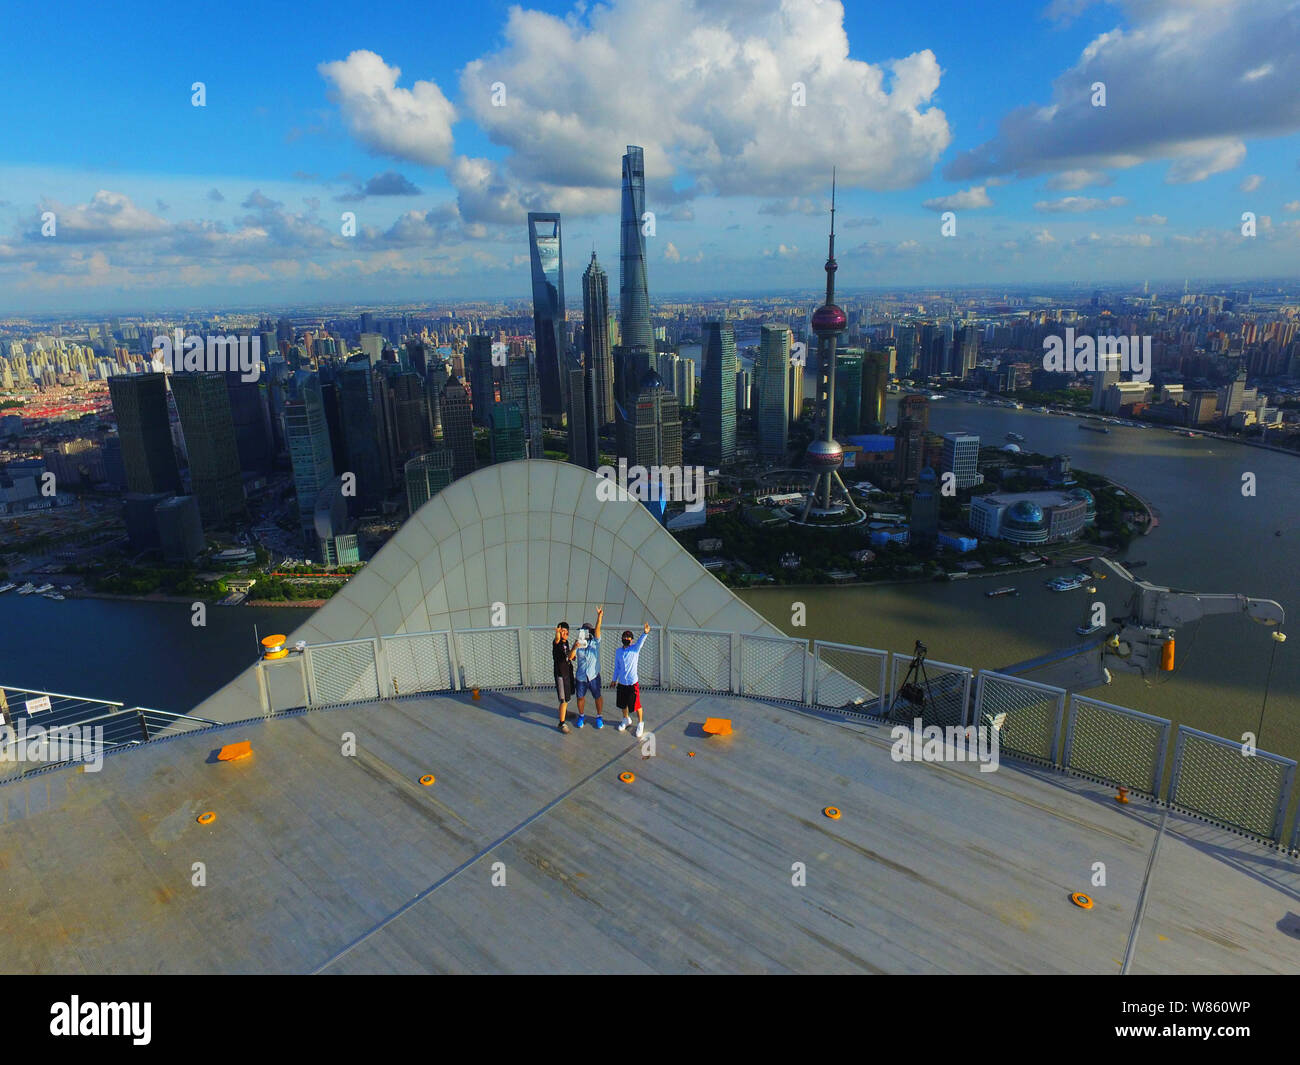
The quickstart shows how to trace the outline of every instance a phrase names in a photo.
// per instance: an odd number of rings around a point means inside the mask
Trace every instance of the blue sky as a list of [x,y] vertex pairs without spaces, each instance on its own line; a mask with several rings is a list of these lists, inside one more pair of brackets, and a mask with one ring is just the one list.
[[[13,13],[0,52],[0,248],[0,313],[518,297],[528,293],[524,212],[560,209],[571,301],[591,246],[616,275],[618,170],[624,144],[643,143],[657,232],[649,242],[651,294],[816,288],[824,255],[829,165],[841,173],[840,281],[843,287],[1284,276],[1300,259],[1300,9],[1286,0],[1169,0],[840,4],[827,0],[641,0],[603,5],[391,4],[380,2],[289,8],[66,4],[57,19],[35,4]],[[956,212],[956,236],[940,235],[943,210]],[[1094,81],[1106,82],[1106,107],[1092,106]],[[191,106],[193,82],[205,83],[206,107]],[[1256,215],[1256,236],[1241,234],[1244,211]],[[343,212],[356,214],[356,236],[342,234]],[[54,214],[54,235],[41,235],[43,211]]]

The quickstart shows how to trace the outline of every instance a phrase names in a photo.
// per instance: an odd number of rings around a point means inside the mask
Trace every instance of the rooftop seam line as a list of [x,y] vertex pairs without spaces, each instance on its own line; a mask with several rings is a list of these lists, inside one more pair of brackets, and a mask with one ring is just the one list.
[[1153,844],[1136,909],[1133,923],[1130,933],[1123,964],[1119,975],[1128,975],[1132,961],[1135,956],[1137,939],[1148,896],[1149,885],[1160,846],[1164,836],[1170,810],[1165,809]]
[[[587,783],[609,769],[620,759],[640,748],[633,745],[621,751],[494,841],[451,871],[424,889],[397,909],[354,939],[312,971],[309,975],[319,975],[358,946],[393,922],[417,904],[526,828]],[[696,699],[663,721],[665,726],[698,704]]]

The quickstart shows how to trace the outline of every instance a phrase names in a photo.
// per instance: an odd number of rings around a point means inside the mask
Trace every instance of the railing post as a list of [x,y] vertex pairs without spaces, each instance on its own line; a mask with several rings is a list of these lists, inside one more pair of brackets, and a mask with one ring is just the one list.
[[738,632],[731,632],[730,637],[729,674],[729,693],[738,694],[740,690],[740,670],[741,636]]
[[269,687],[266,676],[266,668],[263,660],[259,659],[256,664],[256,671],[260,704],[264,713],[269,716],[272,712],[269,694]]
[[382,640],[377,636],[372,638],[378,694],[378,698],[382,700],[399,693],[392,691],[393,676],[388,665],[387,652]]
[[448,654],[448,661],[449,673],[452,690],[457,691],[462,690],[461,679],[460,656],[455,630],[448,630],[446,634],[446,642]]
[[662,630],[660,643],[661,667],[660,671],[661,683],[666,689],[675,687],[671,673],[671,631],[666,625]]

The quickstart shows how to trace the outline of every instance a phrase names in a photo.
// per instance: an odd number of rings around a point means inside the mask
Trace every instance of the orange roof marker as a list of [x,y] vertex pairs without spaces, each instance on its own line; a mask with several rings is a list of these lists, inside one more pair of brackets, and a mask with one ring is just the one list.
[[219,761],[233,761],[252,756],[251,741],[242,741],[226,745],[221,748],[217,756]]
[[1093,900],[1087,895],[1080,893],[1072,893],[1069,898],[1075,905],[1086,910],[1093,908]]
[[692,751],[688,751],[688,757],[694,757],[696,756],[696,752]]
[[198,816],[197,821],[199,824],[206,825],[213,823],[216,819],[216,813],[209,811]]
[[620,782],[631,783],[635,781],[635,775],[630,772],[624,772],[619,775]]
[[419,777],[419,784],[426,786],[430,786],[435,783],[436,777],[430,773]]
[[841,811],[837,808],[832,806],[824,809],[823,812],[825,816],[831,819],[839,819],[841,816]]
[[715,718],[708,718],[703,726],[703,731],[709,734],[716,735],[728,735],[732,733],[732,724],[731,719]]

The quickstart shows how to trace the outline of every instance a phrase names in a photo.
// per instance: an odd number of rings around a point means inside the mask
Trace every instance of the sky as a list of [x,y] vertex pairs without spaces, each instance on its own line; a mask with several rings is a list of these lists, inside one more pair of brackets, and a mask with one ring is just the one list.
[[817,289],[825,256],[831,169],[838,171],[837,252],[840,288],[1056,284],[1293,277],[1300,254],[1300,9],[1296,0],[1077,0],[839,3],[827,0],[617,0],[606,3],[393,3],[104,5],[76,0],[63,5],[10,4],[0,57],[0,314],[335,305],[526,297],[530,291],[525,215],[530,209],[562,212],[567,301],[580,305],[580,275],[594,250],[617,287],[620,164],[626,144],[643,145],[654,231],[647,239],[651,297]]

